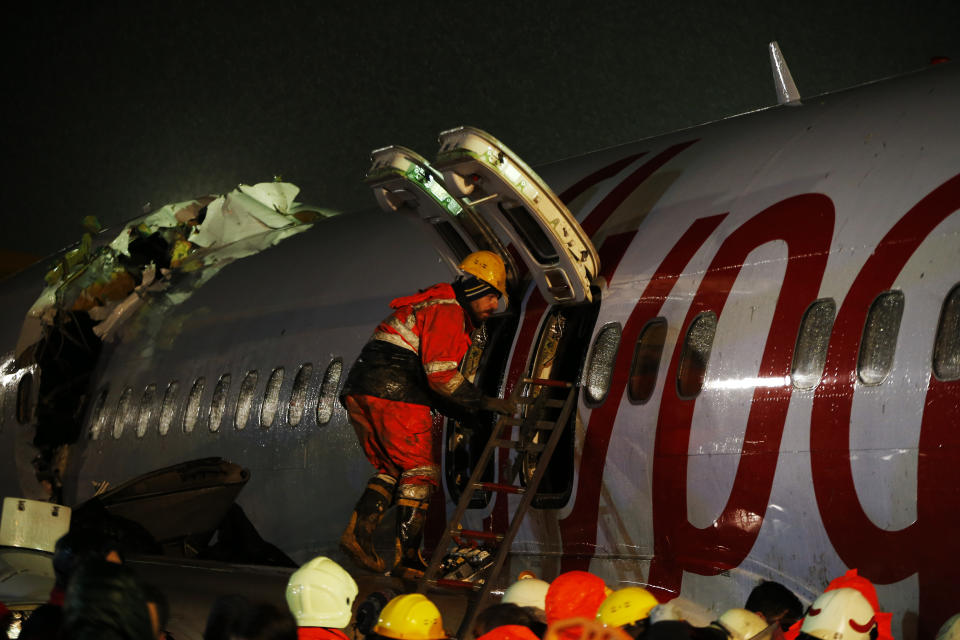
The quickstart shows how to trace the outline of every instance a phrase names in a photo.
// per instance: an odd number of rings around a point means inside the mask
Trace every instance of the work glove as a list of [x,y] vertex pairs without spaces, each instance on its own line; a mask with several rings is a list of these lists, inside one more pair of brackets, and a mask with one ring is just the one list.
[[481,401],[480,408],[486,411],[490,411],[502,414],[509,415],[513,414],[517,404],[511,399],[504,399],[493,397],[484,397]]

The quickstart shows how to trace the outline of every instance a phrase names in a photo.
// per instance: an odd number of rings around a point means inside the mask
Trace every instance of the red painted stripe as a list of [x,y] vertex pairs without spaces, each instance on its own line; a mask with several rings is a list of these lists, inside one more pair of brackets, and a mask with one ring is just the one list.
[[614,176],[630,164],[646,154],[646,151],[626,157],[596,171],[583,178],[562,192],[559,196],[560,200],[566,204],[568,204],[578,197],[584,192],[598,183]]
[[[687,513],[689,444],[697,398],[680,398],[675,383],[683,346],[683,339],[676,342],[667,372],[659,410],[654,448],[652,486],[654,553],[648,581],[673,591],[679,591],[684,570],[710,576],[721,570],[739,566],[752,547],[765,516],[777,464],[782,433],[792,391],[790,383],[754,388],[733,485],[725,506],[716,520],[703,529],[690,524]],[[780,240],[786,243],[787,261],[757,374],[760,378],[785,379],[789,376],[794,343],[805,308],[818,296],[829,253],[835,218],[833,202],[822,194],[803,194],[781,201],[752,217],[725,238],[701,282],[679,331],[682,337],[698,314],[711,310],[721,319],[725,304],[748,255],[758,247]]]
[[920,433],[917,476],[917,521],[900,530],[878,528],[865,512],[858,497],[850,463],[850,424],[862,328],[872,302],[878,294],[891,288],[903,268],[931,232],[949,216],[960,210],[960,173],[929,193],[899,220],[882,239],[857,276],[838,313],[828,351],[824,380],[815,392],[811,421],[811,466],[818,507],[829,539],[844,563],[876,583],[892,583],[918,572],[921,637],[934,637],[938,625],[956,610],[955,589],[952,601],[948,589],[956,583],[956,562],[947,561],[960,555],[960,509],[960,428],[960,381],[942,382],[930,376]]
[[674,286],[682,270],[727,214],[722,214],[696,220],[680,238],[659,265],[625,324],[607,402],[592,412],[586,432],[574,507],[570,514],[560,522],[564,546],[563,571],[586,568],[595,548],[597,521],[602,474],[611,434],[621,398],[628,382],[634,342],[643,326],[658,314],[667,296]]
[[588,236],[592,237],[613,212],[647,179],[656,171],[678,154],[696,142],[697,139],[673,145],[642,165],[609,193],[586,218],[581,225]]

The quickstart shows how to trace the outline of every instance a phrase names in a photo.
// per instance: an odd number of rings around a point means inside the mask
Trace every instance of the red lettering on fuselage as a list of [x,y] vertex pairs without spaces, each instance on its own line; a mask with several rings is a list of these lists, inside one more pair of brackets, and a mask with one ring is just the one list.
[[941,623],[956,611],[958,598],[956,571],[960,540],[960,381],[942,382],[931,375],[921,424],[917,478],[917,521],[895,532],[877,527],[865,513],[856,492],[850,461],[850,423],[860,342],[866,315],[875,296],[891,287],[901,270],[929,233],[949,215],[960,209],[960,174],[934,190],[909,211],[890,229],[858,274],[839,310],[830,342],[823,381],[816,390],[813,403],[810,444],[813,479],[819,511],[832,545],[847,566],[857,567],[862,575],[878,583],[896,582],[918,573],[920,600],[920,637],[933,637]]
[[[701,530],[690,523],[687,516],[687,467],[690,433],[696,398],[680,398],[675,383],[683,342],[678,339],[667,371],[656,432],[652,483],[654,554],[648,581],[678,592],[684,570],[709,575],[740,564],[752,548],[766,510],[777,463],[782,433],[792,389],[791,385],[757,387],[753,395],[732,492],[719,518],[710,526]],[[712,311],[720,318],[729,293],[750,251],[777,239],[787,243],[787,265],[757,377],[785,379],[789,376],[794,343],[805,308],[816,298],[824,273],[834,226],[834,209],[831,200],[822,194],[804,194],[779,202],[747,221],[726,238],[708,269],[683,322],[684,331],[701,312]]]
[[627,384],[633,351],[632,347],[643,326],[657,315],[684,268],[727,214],[697,219],[687,230],[661,262],[634,308],[623,329],[620,349],[617,355],[608,401],[593,411],[588,424],[580,467],[591,471],[578,474],[577,498],[572,511],[560,524],[564,548],[563,570],[586,569],[596,543],[597,520],[602,474],[592,472],[603,469],[619,403]]
[[[644,163],[613,188],[585,218],[581,226],[589,235],[593,235],[627,198],[648,178],[671,159],[698,140],[691,140],[669,147]],[[508,370],[504,394],[509,394],[528,366],[528,358],[539,326],[547,309],[547,304],[539,290],[534,290],[528,300]],[[561,196],[566,204],[602,180],[612,177],[628,166],[632,162],[647,154],[644,152],[626,157],[591,174],[564,191]],[[638,230],[616,235],[598,249],[598,253],[604,273],[613,272]],[[507,525],[508,497],[497,494],[491,515],[484,522],[484,529],[503,532]],[[506,475],[510,463],[507,452],[498,452],[498,474]],[[611,265],[610,270],[604,265]]]

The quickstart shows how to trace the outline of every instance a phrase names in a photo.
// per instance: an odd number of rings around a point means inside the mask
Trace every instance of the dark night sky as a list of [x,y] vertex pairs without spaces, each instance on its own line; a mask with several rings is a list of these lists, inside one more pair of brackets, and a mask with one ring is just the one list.
[[924,67],[937,54],[960,60],[960,2],[818,2],[725,3],[583,2],[470,3],[368,2],[337,8],[328,3],[219,3],[104,2],[24,9],[8,19],[4,44],[8,83],[5,146],[9,158],[0,250],[45,255],[79,238],[81,218],[91,213],[113,226],[140,213],[146,202],[154,206],[281,176],[303,187],[301,201],[346,211],[374,204],[361,180],[371,148],[400,143],[433,157],[438,131],[465,123],[489,130],[533,165],[770,105],[776,102],[765,45],[778,39],[801,93],[807,97]]

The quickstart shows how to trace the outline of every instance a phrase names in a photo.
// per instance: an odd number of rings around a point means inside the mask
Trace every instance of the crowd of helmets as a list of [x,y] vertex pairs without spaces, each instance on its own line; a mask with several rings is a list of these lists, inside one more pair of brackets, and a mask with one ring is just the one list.
[[[795,595],[780,583],[763,581],[753,589],[742,608],[729,609],[713,620],[710,612],[681,597],[659,602],[652,592],[637,585],[611,590],[600,577],[585,571],[564,572],[549,583],[525,572],[503,592],[500,601],[479,612],[465,637],[479,640],[892,640],[891,614],[882,610],[874,586],[854,569],[835,579],[807,609]],[[241,596],[221,596],[213,602],[203,636],[204,640],[443,640],[454,638],[434,601],[419,593],[374,592],[358,602],[358,587],[351,575],[332,559],[321,556],[309,561],[292,574],[286,587],[286,608],[251,601]],[[19,629],[20,640],[175,640],[166,630],[170,611],[163,593],[139,580],[113,547],[91,534],[69,533],[58,541],[53,558],[56,581],[48,602],[35,610]],[[936,640],[960,640],[960,612],[943,623]],[[9,613],[0,603],[0,631],[9,628]]]

